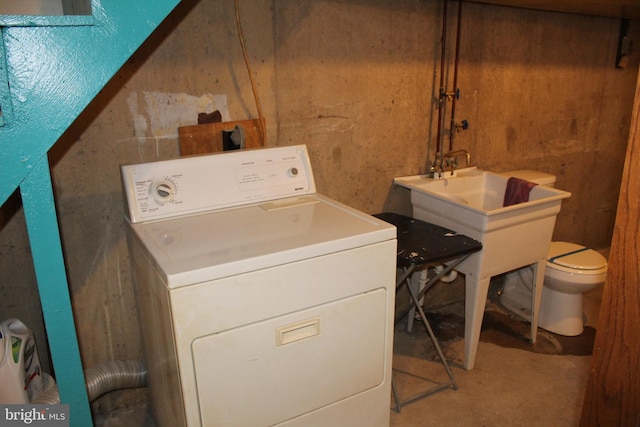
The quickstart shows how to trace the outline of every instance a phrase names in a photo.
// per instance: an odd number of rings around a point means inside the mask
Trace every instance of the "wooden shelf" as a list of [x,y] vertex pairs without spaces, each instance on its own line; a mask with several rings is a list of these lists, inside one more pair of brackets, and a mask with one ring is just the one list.
[[470,2],[516,7],[540,10],[591,15],[607,17],[633,19],[640,18],[640,0],[470,0]]

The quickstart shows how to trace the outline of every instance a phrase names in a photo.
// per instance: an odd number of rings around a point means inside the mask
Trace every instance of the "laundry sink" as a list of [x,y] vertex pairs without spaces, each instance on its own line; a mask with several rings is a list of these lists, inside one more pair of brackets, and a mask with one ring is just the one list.
[[[394,183],[412,190],[412,204],[415,195],[416,199],[424,198],[428,201],[431,197],[448,205],[441,208],[457,217],[458,208],[474,212],[487,217],[513,211],[520,211],[526,208],[560,200],[569,197],[570,193],[549,187],[537,186],[532,189],[528,202],[504,207],[503,202],[508,176],[481,170],[474,167],[455,171],[447,177],[438,179],[430,178],[426,175],[420,175],[395,178]],[[464,221],[469,220],[466,215]],[[456,218],[451,218],[454,222]]]
[[541,292],[547,253],[558,213],[563,199],[570,197],[571,193],[550,187],[536,186],[531,190],[529,201],[504,207],[503,202],[508,176],[471,167],[455,171],[444,178],[435,179],[422,175],[394,178],[394,184],[410,189],[413,217],[453,230],[482,242],[484,248],[456,268],[465,275],[466,290],[465,313],[465,369],[473,369],[488,288],[491,277],[531,264],[536,272],[532,304],[531,342],[535,342]]

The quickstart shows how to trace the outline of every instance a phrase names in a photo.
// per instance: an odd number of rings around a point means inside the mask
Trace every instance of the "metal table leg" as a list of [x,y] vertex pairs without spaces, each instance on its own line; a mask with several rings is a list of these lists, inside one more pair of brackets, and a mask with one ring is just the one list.
[[395,405],[394,410],[399,413],[402,407],[408,404],[429,396],[451,386],[453,390],[458,390],[458,386],[444,354],[422,307],[419,303],[420,299],[432,285],[466,259],[470,255],[466,255],[457,259],[446,267],[443,271],[427,282],[426,286],[418,293],[410,286],[410,278],[418,266],[414,264],[404,270],[397,282],[397,290],[405,283],[411,297],[412,303],[400,316],[396,316],[396,322],[403,318],[413,306],[417,309],[420,317],[435,348],[439,358],[447,373],[449,381],[438,385],[430,389],[407,398],[401,400],[393,376],[392,378],[392,389]]

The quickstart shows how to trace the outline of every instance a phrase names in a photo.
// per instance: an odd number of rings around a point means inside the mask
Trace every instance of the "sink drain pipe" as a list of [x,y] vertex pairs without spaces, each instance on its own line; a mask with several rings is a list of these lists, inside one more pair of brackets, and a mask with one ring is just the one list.
[[[440,282],[446,283],[450,283],[454,281],[457,277],[458,276],[458,272],[456,270],[452,270],[447,274],[442,275],[439,279]],[[445,265],[438,265],[434,267],[434,272],[438,275],[442,274],[442,273],[446,267]]]
[[[89,402],[92,402],[99,397],[109,392],[121,389],[145,387],[147,384],[147,373],[146,369],[141,361],[110,361],[103,364],[85,370],[85,380]],[[36,396],[31,403],[36,404],[55,404],[60,403],[60,399],[57,384],[47,388]]]

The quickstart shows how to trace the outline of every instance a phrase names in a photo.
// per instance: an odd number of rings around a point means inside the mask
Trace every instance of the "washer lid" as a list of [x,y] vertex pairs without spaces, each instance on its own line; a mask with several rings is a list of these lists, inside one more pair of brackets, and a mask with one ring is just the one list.
[[171,289],[309,259],[378,243],[396,238],[396,228],[388,223],[358,211],[322,195],[314,194],[210,211],[200,214],[180,216],[161,220],[133,223],[127,222],[134,237],[145,252],[166,284]]
[[549,249],[548,256],[548,262],[567,268],[586,270],[595,270],[603,268],[607,266],[607,262],[605,258],[597,252],[581,245],[565,242],[552,242]]

